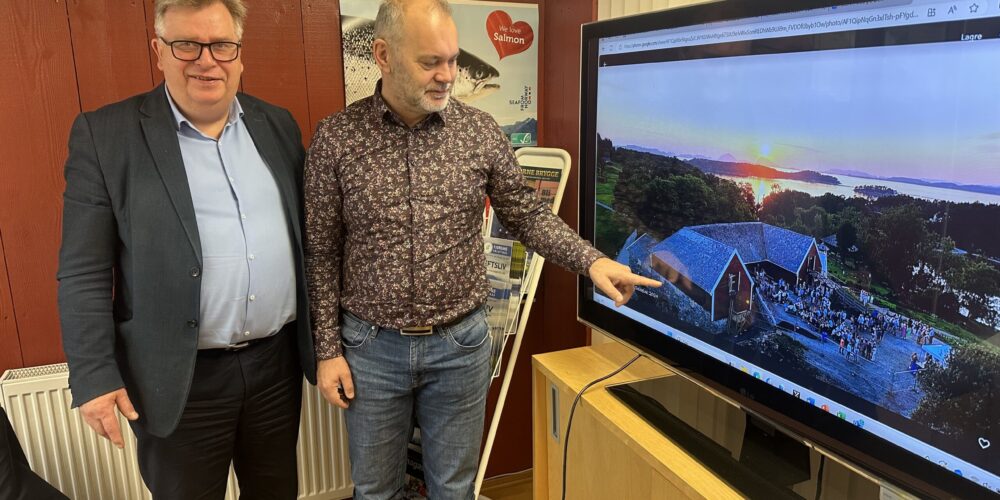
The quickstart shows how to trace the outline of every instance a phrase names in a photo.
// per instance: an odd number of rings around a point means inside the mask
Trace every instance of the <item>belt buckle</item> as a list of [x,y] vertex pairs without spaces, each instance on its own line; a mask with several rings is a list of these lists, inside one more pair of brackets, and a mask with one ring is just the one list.
[[433,326],[417,326],[415,327],[405,327],[400,329],[400,334],[404,336],[424,336],[429,335],[433,333]]
[[223,349],[226,351],[238,351],[249,346],[250,344],[249,340],[235,344],[230,344]]

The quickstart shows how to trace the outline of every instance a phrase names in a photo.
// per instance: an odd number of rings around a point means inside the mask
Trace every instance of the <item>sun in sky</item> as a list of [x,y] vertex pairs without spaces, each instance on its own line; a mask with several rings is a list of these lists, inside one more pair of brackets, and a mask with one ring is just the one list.
[[758,158],[762,160],[767,160],[771,159],[771,148],[770,144],[766,143],[761,143],[759,146]]

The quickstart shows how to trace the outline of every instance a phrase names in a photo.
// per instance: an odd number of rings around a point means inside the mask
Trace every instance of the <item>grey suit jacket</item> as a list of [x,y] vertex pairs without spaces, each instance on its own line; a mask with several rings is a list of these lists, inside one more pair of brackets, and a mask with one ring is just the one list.
[[[74,407],[124,386],[141,417],[137,424],[156,436],[168,436],[178,423],[190,389],[197,350],[202,256],[197,223],[171,111],[162,85],[152,91],[78,116],[72,128],[66,165],[62,241],[59,268],[59,305],[63,344],[69,368]],[[301,240],[302,222],[301,186],[304,155],[299,128],[289,112],[242,93],[239,98],[250,135],[277,182],[291,229],[297,276],[297,341],[302,368],[308,380],[315,384],[315,360],[310,329]]]

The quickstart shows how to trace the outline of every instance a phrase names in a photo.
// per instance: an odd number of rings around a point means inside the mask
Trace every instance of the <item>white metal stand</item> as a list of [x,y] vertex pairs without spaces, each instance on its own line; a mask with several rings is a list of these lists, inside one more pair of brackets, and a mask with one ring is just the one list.
[[[514,331],[505,333],[504,343],[508,335],[513,335],[513,343],[508,362],[504,370],[496,408],[493,414],[475,482],[475,494],[478,495],[482,485],[504,406],[523,336],[534,300],[538,282],[545,259],[536,253],[528,267],[520,292],[520,301],[519,314]],[[553,212],[557,214],[564,191],[572,162],[569,153],[562,149],[533,147],[526,147],[516,150],[517,161],[523,166],[560,168],[562,172],[552,208]],[[497,362],[502,363],[502,354]]]

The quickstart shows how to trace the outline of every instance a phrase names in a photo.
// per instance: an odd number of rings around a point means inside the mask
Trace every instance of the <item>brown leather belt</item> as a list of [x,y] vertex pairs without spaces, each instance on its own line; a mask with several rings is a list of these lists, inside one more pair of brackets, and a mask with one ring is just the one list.
[[400,335],[407,336],[421,336],[432,335],[434,327],[432,326],[418,326],[416,327],[406,327],[399,329]]
[[400,335],[407,336],[422,336],[431,335],[435,328],[443,328],[454,326],[460,323],[466,319],[479,308],[475,308],[461,315],[456,319],[446,323],[438,325],[418,326],[405,327],[399,329]]

